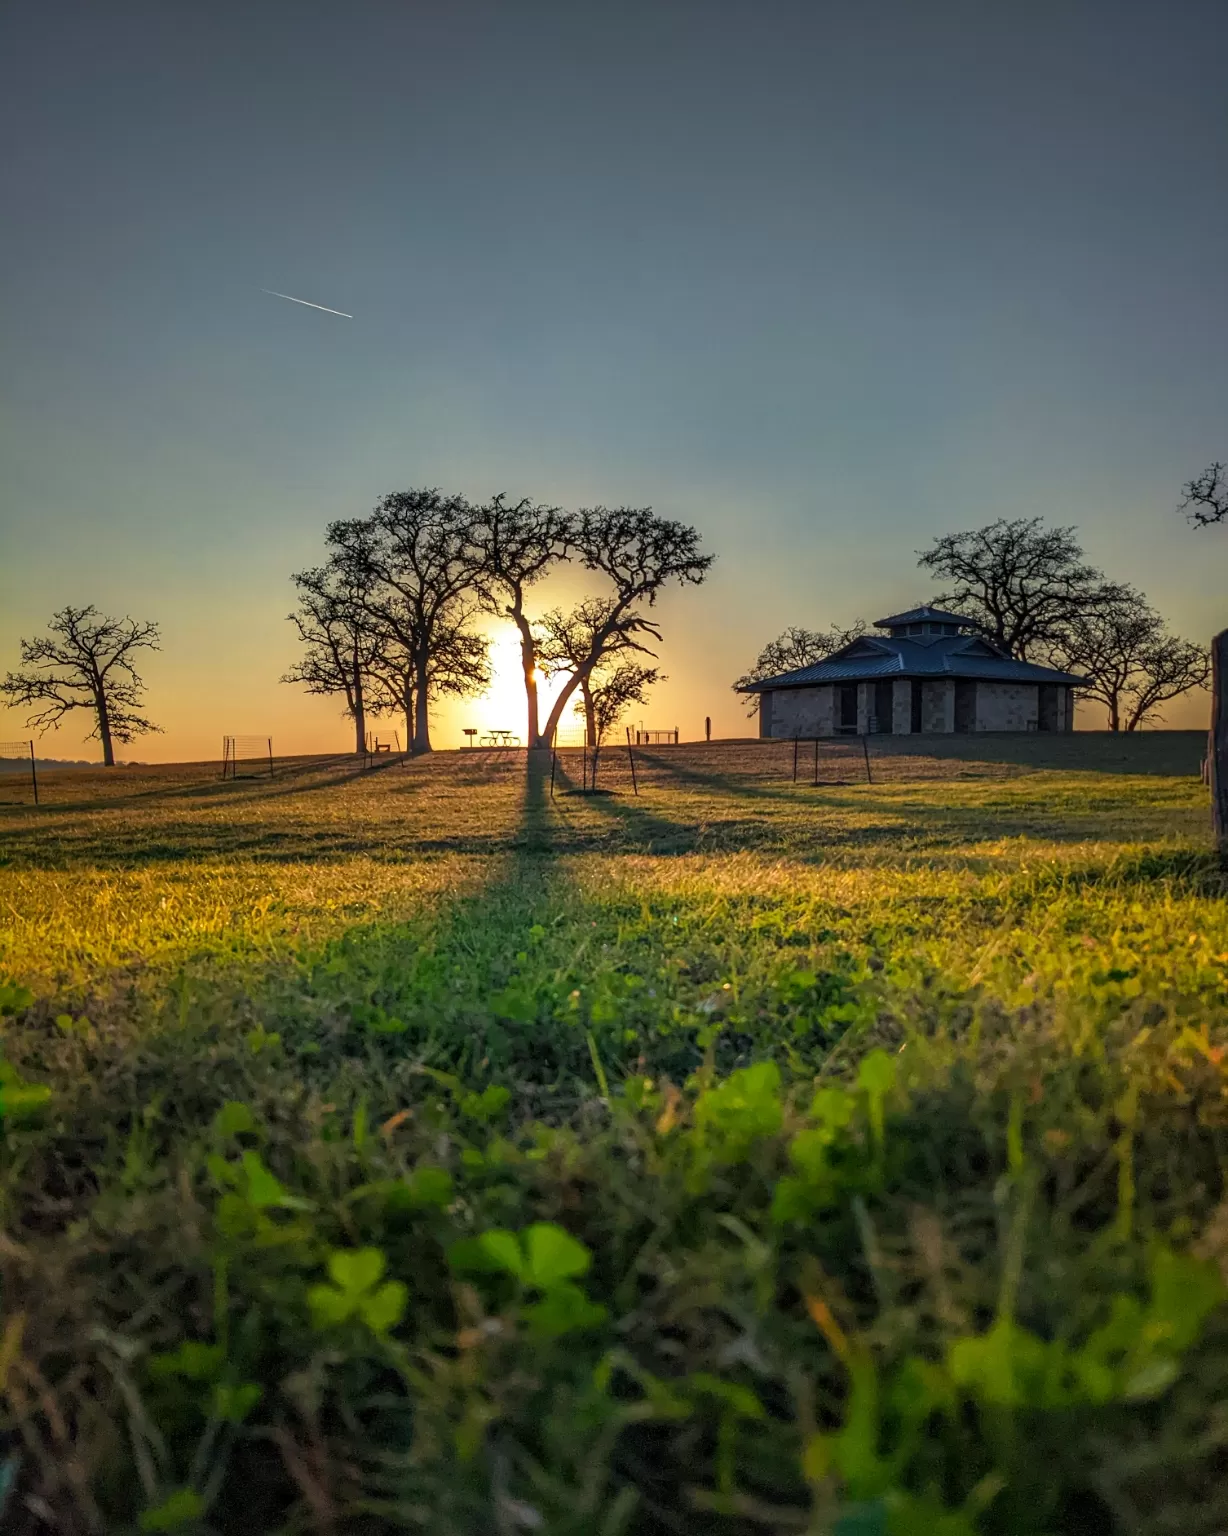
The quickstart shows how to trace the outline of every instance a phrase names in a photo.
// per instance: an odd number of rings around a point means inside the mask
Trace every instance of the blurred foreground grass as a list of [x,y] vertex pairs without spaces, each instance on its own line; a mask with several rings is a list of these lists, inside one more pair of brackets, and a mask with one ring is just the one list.
[[1226,1101],[1228,916],[1190,741],[1088,742],[1051,743],[985,741],[877,762],[876,783],[794,784],[776,748],[702,746],[644,754],[638,798],[612,755],[595,798],[511,755],[456,754],[360,776],[345,762],[290,764],[273,780],[219,784],[206,768],[60,778],[43,810],[0,810],[0,1008],[4,1013],[0,1376],[5,1530],[588,1532],[1218,1532],[1228,1524]]

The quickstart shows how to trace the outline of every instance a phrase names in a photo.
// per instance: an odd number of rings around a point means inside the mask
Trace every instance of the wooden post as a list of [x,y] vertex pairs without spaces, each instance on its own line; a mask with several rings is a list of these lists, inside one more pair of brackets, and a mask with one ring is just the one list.
[[819,740],[817,736],[814,739],[813,786],[818,787],[819,751]]
[[30,761],[34,801],[36,808],[39,803],[39,798],[34,743],[32,739],[29,742]]
[[867,777],[867,783],[873,783],[870,758],[868,747],[868,735],[862,735],[863,747]]
[[799,738],[795,735],[793,742],[793,770],[792,774],[793,782],[796,783],[798,774],[798,744]]
[[638,785],[634,760],[633,749],[630,743],[628,732],[628,739],[627,748],[630,767],[633,784],[633,791],[636,797],[638,797]]
[[1213,827],[1218,851],[1222,859],[1228,864],[1228,629],[1216,635],[1212,642],[1212,713],[1209,757]]

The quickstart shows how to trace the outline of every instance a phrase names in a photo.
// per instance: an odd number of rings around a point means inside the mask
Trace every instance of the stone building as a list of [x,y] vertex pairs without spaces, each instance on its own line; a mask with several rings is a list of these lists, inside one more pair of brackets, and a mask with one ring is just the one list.
[[922,607],[875,622],[882,634],[867,633],[819,663],[757,682],[745,691],[759,694],[760,737],[786,738],[881,733],[899,734],[983,732],[1068,731],[1073,729],[1074,692],[1085,680],[1069,674],[1014,659],[974,629],[970,620],[929,607]]

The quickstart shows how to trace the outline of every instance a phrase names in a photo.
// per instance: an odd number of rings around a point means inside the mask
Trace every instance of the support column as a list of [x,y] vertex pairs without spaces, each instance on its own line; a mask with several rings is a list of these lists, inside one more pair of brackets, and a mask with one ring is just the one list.
[[912,679],[894,679],[893,687],[892,734],[903,735],[911,734],[911,719]]
[[1222,861],[1228,862],[1228,629],[1216,635],[1212,642],[1212,709],[1209,747],[1212,818],[1217,847]]
[[857,685],[857,730],[859,735],[866,735],[869,731],[869,722],[873,707],[873,684],[862,682]]

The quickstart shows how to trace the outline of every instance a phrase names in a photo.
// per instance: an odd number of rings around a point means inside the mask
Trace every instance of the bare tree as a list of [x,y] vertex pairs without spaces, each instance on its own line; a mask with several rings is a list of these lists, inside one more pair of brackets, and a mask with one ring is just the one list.
[[1206,685],[1210,672],[1210,654],[1203,648],[1169,634],[1163,620],[1141,593],[1126,584],[1103,587],[1098,601],[1070,619],[1053,657],[1066,670],[1083,676],[1089,681],[1083,695],[1106,706],[1110,731],[1133,731],[1154,717],[1163,704],[1192,689]]
[[48,637],[19,641],[23,671],[8,673],[0,684],[0,696],[15,707],[39,705],[27,720],[28,729],[57,729],[65,714],[82,708],[92,711],[96,720],[89,735],[101,741],[105,766],[114,766],[114,742],[130,743],[136,736],[162,730],[136,711],[143,707],[144,684],[133,664],[132,655],[140,649],[160,650],[160,633],[157,623],[105,617],[92,605],[81,608],[67,606],[51,617]]
[[630,705],[647,703],[647,690],[656,684],[667,680],[660,670],[634,662],[622,662],[615,665],[596,669],[589,677],[586,697],[577,704],[577,711],[584,714],[594,755],[592,772],[595,785],[598,757],[608,733],[624,714]]
[[537,638],[525,607],[527,590],[568,554],[573,524],[571,516],[558,508],[534,504],[526,498],[509,506],[501,493],[477,511],[470,533],[475,588],[485,609],[498,617],[510,619],[518,630],[527,709],[526,741],[531,748],[542,744],[539,723]]
[[[847,629],[834,625],[825,631],[813,631],[798,627],[790,627],[763,648],[752,667],[732,684],[735,692],[743,692],[753,684],[781,674],[814,665],[858,639],[867,629],[866,622],[858,618]],[[759,709],[758,695],[752,695],[747,714],[754,715]]]
[[363,571],[337,551],[328,564],[292,576],[299,598],[299,608],[287,617],[296,626],[306,654],[283,676],[282,682],[302,684],[310,694],[344,696],[346,713],[355,723],[355,753],[365,752],[369,682],[372,671],[381,658],[382,635],[363,604],[366,593]]
[[609,599],[587,598],[570,611],[555,609],[543,615],[537,640],[539,665],[545,676],[576,676],[580,696],[575,705],[575,712],[585,719],[587,745],[596,746],[599,740],[596,703],[604,677],[609,678],[611,665],[619,656],[632,652],[654,657],[656,653],[636,637],[636,633],[645,633],[660,641],[660,631],[653,623],[646,623],[643,630],[629,633],[616,629],[607,634],[598,660],[585,671],[585,665],[608,622],[612,605]]
[[1186,513],[1191,522],[1199,526],[1208,526],[1228,520],[1228,465],[1217,461],[1183,486],[1183,499],[1178,509]]
[[588,570],[605,575],[614,590],[605,600],[605,615],[593,631],[586,652],[578,658],[553,706],[541,737],[547,744],[553,737],[563,713],[575,693],[608,654],[631,647],[648,650],[636,640],[643,634],[660,641],[660,630],[639,605],[653,606],[662,590],[671,583],[698,585],[704,580],[714,557],[701,553],[697,531],[679,522],[660,518],[649,508],[595,508],[580,511],[574,523],[570,546]]
[[996,521],[982,528],[941,536],[929,549],[919,553],[919,564],[947,583],[934,605],[953,608],[978,624],[985,634],[1011,656],[1024,660],[1046,659],[1063,639],[1068,622],[1094,604],[1105,577],[1086,561],[1073,527],[1046,528],[1040,518]]
[[429,708],[438,693],[475,693],[488,683],[485,642],[467,627],[481,607],[473,586],[476,574],[472,543],[474,516],[464,497],[443,495],[437,488],[390,494],[380,500],[370,518],[333,523],[328,530],[328,544],[364,573],[363,607],[387,642],[389,637],[404,650],[412,678],[413,752],[430,752]]

